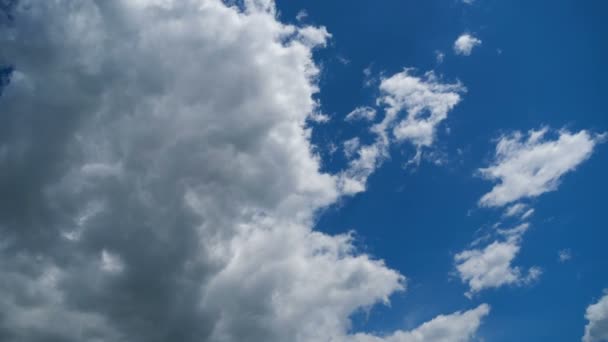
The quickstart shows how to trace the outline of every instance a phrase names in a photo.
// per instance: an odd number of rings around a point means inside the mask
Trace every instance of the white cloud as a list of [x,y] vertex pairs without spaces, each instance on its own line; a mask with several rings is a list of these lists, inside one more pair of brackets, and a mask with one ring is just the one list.
[[[354,311],[388,301],[392,293],[405,290],[405,278],[382,262],[356,250],[349,235],[331,236],[312,230],[315,212],[335,202],[343,190],[343,177],[320,172],[320,158],[313,153],[307,121],[318,112],[316,79],[319,71],[312,58],[312,50],[330,36],[324,28],[287,26],[277,21],[272,0],[245,0],[243,12],[218,0],[97,1],[88,3],[77,0],[36,1],[24,0],[18,3],[13,26],[0,31],[0,64],[15,65],[17,76],[0,97],[4,127],[11,127],[0,139],[0,230],[4,238],[0,247],[0,312],[12,313],[0,325],[0,336],[11,336],[16,340],[107,341],[295,341],[352,340],[349,318]],[[357,182],[374,168],[384,149],[362,148],[350,174]],[[484,309],[455,315],[465,339],[476,331]]]
[[[388,129],[392,129],[393,136],[398,141],[408,141],[418,147],[433,145],[435,138],[437,126],[447,118],[448,112],[454,108],[461,100],[460,94],[467,90],[459,83],[447,84],[441,82],[434,72],[428,72],[421,77],[413,76],[411,70],[407,69],[381,81],[380,89],[383,96],[378,100],[386,106],[386,115],[383,121],[374,127],[375,131],[384,133]],[[406,113],[405,118],[401,119],[399,114]]]
[[308,12],[306,10],[302,9],[297,13],[296,18],[297,21],[301,21],[307,18],[308,16]]
[[479,203],[483,206],[502,206],[526,198],[536,197],[546,192],[556,190],[562,176],[568,172],[573,170],[580,164],[591,156],[594,147],[602,140],[602,136],[594,136],[584,130],[574,134],[564,130],[559,131],[556,139],[547,138],[548,129],[544,128],[523,134],[518,131],[511,134],[502,136],[497,143],[494,161],[489,167],[480,169],[481,175],[487,179],[500,182],[492,190],[481,198]]
[[358,151],[358,158],[351,160],[347,169],[341,173],[339,180],[339,187],[344,194],[355,194],[365,191],[367,180],[380,165],[388,156],[387,145],[381,140],[377,140],[375,144],[361,146]]
[[389,157],[388,150],[393,141],[399,142],[408,141],[416,147],[417,152],[412,162],[420,162],[423,147],[430,147],[435,139],[437,126],[447,118],[448,112],[454,108],[461,100],[460,94],[467,90],[459,83],[442,83],[434,72],[427,72],[422,77],[412,76],[412,69],[407,69],[381,81],[380,88],[382,94],[377,103],[385,105],[385,116],[382,121],[372,126],[371,130],[376,136],[375,142],[369,145],[361,146],[359,152],[359,158],[351,161],[348,169],[341,174],[339,180],[340,188],[344,194],[354,194],[365,190],[367,179],[385,159]]
[[348,140],[343,143],[345,156],[350,159],[357,151],[360,145],[360,141],[358,137],[354,137],[354,138]]
[[562,263],[569,261],[572,257],[571,251],[568,249],[563,249],[558,252],[558,260]]
[[297,30],[302,42],[311,47],[321,46],[321,47],[325,46],[327,41],[331,36],[325,27],[319,27],[307,26]]
[[248,227],[231,242],[236,253],[227,265],[208,285],[201,306],[220,314],[211,341],[244,341],[252,336],[265,337],[264,341],[316,341],[330,339],[348,339],[349,315],[359,308],[368,307],[378,302],[388,303],[389,293],[403,289],[403,278],[397,273],[386,268],[382,262],[370,259],[367,255],[355,255],[348,235],[332,237],[318,233],[312,233],[298,226],[290,226],[288,222],[278,222],[264,218]]
[[527,219],[534,214],[535,210],[536,209],[531,208],[526,211],[526,212],[522,214],[521,219],[525,220]]
[[586,311],[585,318],[589,321],[585,328],[585,333],[583,338],[583,342],[603,342],[608,341],[608,294],[606,294],[596,303],[589,306]]
[[522,214],[527,207],[527,205],[520,203],[516,203],[516,204],[509,206],[505,211],[504,215],[507,217],[511,217]]
[[455,255],[456,269],[461,280],[469,285],[469,291],[465,294],[469,297],[485,289],[492,288],[497,288],[506,285],[517,285],[528,284],[539,278],[541,274],[541,270],[537,267],[530,268],[527,272],[523,272],[519,267],[512,266],[513,261],[519,252],[521,247],[522,236],[528,230],[529,224],[522,224],[514,228],[506,230],[498,230],[499,234],[503,236],[503,239],[495,241],[483,248],[467,250]]
[[377,112],[376,109],[369,107],[357,107],[346,116],[345,120],[348,121],[362,120],[371,121],[375,118]]
[[[492,165],[480,170],[482,177],[501,182],[479,200],[480,205],[498,207],[507,205],[525,198],[534,197],[548,191],[555,190],[562,176],[576,167],[590,156],[596,144],[603,140],[603,135],[593,136],[584,130],[574,134],[563,130],[558,132],[555,139],[546,138],[549,131],[546,127],[542,129],[529,131],[527,135],[517,132],[501,137],[497,143],[495,157]],[[513,260],[519,252],[523,235],[528,228],[528,223],[509,230],[496,230],[503,237],[482,249],[467,250],[456,255],[455,258],[457,271],[462,281],[468,283],[470,290],[466,295],[470,296],[486,288],[491,288],[511,284],[527,284],[539,278],[542,272],[538,267],[531,267],[525,275],[520,268],[512,266]],[[504,212],[503,217],[517,217],[524,220],[534,214],[534,209],[520,202],[509,205]],[[562,263],[570,258],[570,252],[565,250],[559,252],[559,259]]]
[[511,205],[505,209],[504,216],[506,217],[510,217],[519,216],[520,219],[525,220],[534,214],[535,210],[527,205],[522,203],[517,203],[512,205]]
[[453,48],[456,54],[461,55],[467,56],[471,55],[473,48],[482,44],[481,40],[469,34],[463,34],[458,37],[454,44]]
[[317,123],[325,123],[330,121],[330,117],[328,115],[321,113],[315,112],[317,113],[312,113],[309,117],[310,120]]
[[476,331],[480,325],[483,318],[488,315],[490,308],[487,304],[482,304],[476,308],[465,312],[459,312],[449,315],[441,315],[411,331],[404,332],[400,331],[384,338],[373,337],[365,334],[359,334],[355,336],[355,342],[464,342],[471,341],[475,336]]

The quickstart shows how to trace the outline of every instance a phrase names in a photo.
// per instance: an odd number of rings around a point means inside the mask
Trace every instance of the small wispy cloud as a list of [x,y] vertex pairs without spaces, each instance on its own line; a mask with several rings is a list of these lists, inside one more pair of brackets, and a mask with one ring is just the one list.
[[558,260],[562,263],[564,263],[572,259],[572,254],[570,249],[563,249],[558,252]]

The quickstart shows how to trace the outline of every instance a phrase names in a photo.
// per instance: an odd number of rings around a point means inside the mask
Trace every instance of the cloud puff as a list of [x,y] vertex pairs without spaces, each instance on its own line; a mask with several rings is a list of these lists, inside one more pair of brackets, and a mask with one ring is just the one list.
[[556,139],[547,138],[548,128],[538,130],[533,130],[525,134],[518,131],[501,137],[497,143],[494,161],[490,166],[479,170],[483,177],[490,180],[495,180],[499,182],[491,191],[483,196],[478,203],[483,206],[502,206],[524,198],[536,197],[546,192],[556,190],[561,177],[568,172],[574,170],[577,166],[590,157],[595,146],[602,140],[602,136],[595,136],[584,130],[574,134],[564,130],[557,132]]
[[585,333],[583,338],[583,342],[599,342],[608,341],[608,294],[606,294],[596,303],[589,306],[586,311],[585,318],[589,321],[585,328]]
[[[466,91],[466,88],[459,83],[442,83],[434,72],[428,72],[421,77],[412,75],[411,70],[407,69],[381,81],[380,88],[382,95],[379,101],[386,106],[386,115],[383,121],[374,127],[375,131],[383,132],[392,127],[394,138],[398,141],[409,141],[418,147],[432,145],[435,138],[436,128],[441,122],[447,118],[448,112],[454,108],[461,100],[460,94]],[[398,118],[402,112],[406,113],[405,119]]]
[[530,283],[540,277],[541,271],[538,267],[531,267],[525,275],[520,268],[512,266],[513,261],[519,252],[521,247],[522,236],[528,228],[529,224],[523,224],[508,230],[498,230],[499,234],[503,236],[503,239],[495,241],[484,248],[478,249],[467,250],[455,255],[456,269],[461,280],[469,285],[470,290],[465,294],[469,297],[485,289],[500,287],[506,285],[517,285]]
[[[313,154],[307,122],[318,110],[314,97],[318,69],[312,59],[312,49],[329,36],[323,28],[287,26],[277,21],[272,0],[245,0],[241,10],[218,0],[97,1],[59,0],[46,2],[21,0],[14,10],[15,21],[0,32],[0,65],[13,65],[11,79],[0,97],[3,121],[0,132],[0,293],[0,322],[0,337],[4,340],[51,341],[292,341],[349,340],[349,317],[354,311],[388,301],[391,294],[405,289],[405,278],[376,259],[356,251],[349,235],[330,236],[312,230],[315,212],[335,202],[341,193],[339,176],[319,172],[319,157]],[[456,315],[469,334],[476,330],[484,310]]]
[[459,312],[449,315],[441,315],[411,331],[404,332],[400,331],[392,335],[382,338],[375,337],[363,334],[356,334],[354,342],[447,342],[462,342],[471,341],[474,337],[477,330],[480,325],[482,320],[490,311],[490,307],[486,304],[482,304],[476,308],[465,312]]
[[320,27],[306,26],[298,30],[298,33],[301,39],[301,41],[311,47],[321,46],[325,46],[327,39],[331,37],[331,34],[329,34],[325,27]]
[[388,144],[381,139],[378,139],[375,143],[368,145],[360,146],[357,152],[358,157],[350,161],[347,169],[341,172],[339,180],[339,187],[344,194],[356,194],[366,190],[366,184],[368,179],[388,156]]
[[[458,55],[462,55],[467,56],[471,55],[473,48],[482,44],[481,40],[469,34],[463,34],[458,37],[453,46],[454,52]],[[471,4],[472,2],[466,2]]]
[[[526,198],[538,196],[543,193],[556,189],[562,175],[574,169],[590,156],[596,144],[603,140],[603,135],[593,136],[584,130],[574,134],[563,130],[558,132],[555,139],[546,138],[550,129],[545,128],[538,130],[532,130],[526,135],[518,131],[501,137],[498,141],[493,164],[480,170],[481,175],[487,179],[501,181],[492,190],[480,199],[479,204],[483,206],[500,207]],[[528,224],[524,223],[517,227],[509,230],[497,230],[502,237],[484,248],[463,251],[455,256],[457,272],[462,281],[469,285],[470,290],[466,295],[471,296],[480,290],[511,284],[527,284],[537,279],[542,273],[538,267],[531,267],[525,275],[519,267],[512,267],[513,260],[519,252],[523,235],[528,228]],[[508,218],[515,217],[524,220],[534,214],[534,209],[520,202],[509,205],[505,210],[503,216]],[[569,253],[560,253],[560,261],[566,261],[570,257]]]
[[[422,148],[431,146],[435,139],[437,126],[446,119],[448,114],[461,100],[460,94],[467,90],[459,83],[442,83],[433,71],[427,72],[422,77],[414,76],[411,69],[406,69],[401,72],[382,80],[380,86],[381,95],[377,102],[386,106],[383,120],[373,125],[370,130],[377,136],[373,144],[360,146],[358,153],[358,158],[351,160],[348,169],[341,173],[339,180],[341,191],[346,194],[354,194],[365,190],[367,179],[385,159],[389,157],[388,151],[392,142],[399,142],[408,141],[417,147],[417,152],[413,162],[420,162]],[[358,108],[346,117],[350,118],[369,116],[370,110]]]

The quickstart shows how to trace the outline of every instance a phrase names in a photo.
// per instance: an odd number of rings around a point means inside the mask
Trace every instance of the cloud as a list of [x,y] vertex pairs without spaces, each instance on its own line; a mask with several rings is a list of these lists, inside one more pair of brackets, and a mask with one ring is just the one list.
[[320,124],[329,122],[332,119],[327,115],[322,113],[316,112],[317,113],[313,113],[309,116],[309,120],[310,120],[313,122],[318,123]]
[[[501,182],[479,200],[481,206],[498,207],[510,204],[504,211],[503,217],[517,217],[521,220],[525,220],[534,214],[534,209],[521,202],[509,204],[525,198],[535,197],[545,192],[555,190],[563,174],[575,169],[580,163],[589,158],[596,144],[603,140],[603,135],[593,136],[584,130],[574,134],[564,130],[557,132],[555,140],[546,137],[549,132],[548,128],[530,131],[525,135],[518,131],[508,135],[504,135],[499,139],[496,147],[495,158],[491,166],[479,170],[481,175],[487,179]],[[528,228],[528,224],[524,223],[513,229],[496,231],[503,237],[483,248],[467,250],[455,255],[457,273],[462,281],[468,284],[470,289],[466,295],[470,296],[486,288],[494,288],[511,284],[521,285],[530,283],[539,278],[542,272],[538,267],[531,267],[525,275],[519,267],[512,267],[513,260],[519,252],[523,235]],[[562,263],[571,257],[568,251],[560,251],[559,258]]]
[[[332,236],[312,230],[316,212],[335,202],[342,193],[340,176],[319,172],[320,158],[313,153],[307,121],[318,112],[316,80],[319,72],[311,53],[330,36],[323,28],[299,27],[278,23],[272,0],[245,0],[242,9],[217,0],[96,1],[59,0],[46,2],[22,0],[15,9],[15,22],[0,32],[0,65],[14,65],[11,78],[0,98],[3,120],[0,132],[0,293],[0,317],[0,339],[31,341],[289,341],[352,340],[349,317],[354,311],[388,301],[392,293],[405,290],[406,278],[371,256],[356,251],[349,234]],[[484,310],[461,314],[468,334],[474,333]],[[363,161],[355,169],[366,173]],[[363,160],[375,153],[360,153]]]
[[320,27],[306,26],[298,30],[298,33],[302,42],[310,47],[325,46],[326,42],[332,36],[328,32],[325,27]]
[[562,263],[566,262],[572,259],[572,254],[570,250],[571,249],[563,249],[558,252],[558,260]]
[[124,270],[124,266],[120,257],[107,251],[107,250],[103,249],[101,255],[101,263],[100,267],[103,271],[111,273],[119,273]]
[[525,204],[519,203],[517,203],[513,205],[508,207],[505,211],[504,215],[507,217],[512,217],[517,215],[522,214],[527,207]]
[[356,194],[365,191],[366,189],[367,180],[388,156],[388,145],[381,140],[377,140],[376,142],[370,145],[365,145],[360,147],[357,153],[359,157],[350,161],[347,169],[340,174],[339,183],[339,187],[344,194]]
[[376,109],[369,107],[357,107],[346,116],[345,120],[348,121],[362,120],[371,121],[375,118],[377,112]]
[[533,198],[550,191],[556,190],[563,175],[573,170],[580,164],[590,157],[595,146],[602,141],[603,136],[595,136],[584,130],[574,133],[563,130],[556,132],[557,136],[554,140],[546,136],[550,129],[542,128],[543,129],[529,131],[526,135],[518,131],[511,134],[504,135],[498,140],[494,160],[490,166],[479,170],[482,176],[486,179],[500,182],[492,190],[480,199],[479,204],[483,206],[498,207],[526,198]]
[[345,155],[347,158],[351,158],[358,149],[360,145],[360,141],[358,137],[356,137],[346,141],[343,143],[344,147],[344,151]]
[[305,19],[309,16],[307,11],[303,9],[297,13],[296,18],[297,21],[301,21]]
[[454,52],[458,55],[468,56],[471,55],[473,48],[482,44],[481,40],[469,34],[463,34],[458,37],[453,46]]
[[526,223],[511,229],[497,231],[503,238],[495,241],[483,248],[466,250],[455,255],[456,269],[461,280],[469,286],[469,291],[465,294],[469,297],[485,289],[492,288],[497,288],[506,285],[517,285],[528,284],[536,280],[541,274],[541,270],[536,267],[530,268],[527,273],[522,272],[521,268],[512,266],[514,260],[520,250],[521,246],[522,236],[530,226]]
[[534,214],[535,210],[536,209],[531,208],[526,211],[526,212],[522,214],[521,219],[524,220],[528,219],[528,218]]
[[439,64],[443,63],[445,58],[445,53],[441,52],[443,51],[436,50],[435,52],[436,62]]
[[431,342],[462,342],[471,341],[474,337],[477,330],[480,325],[483,318],[488,315],[490,308],[487,304],[482,304],[476,308],[465,312],[459,312],[449,315],[441,315],[411,331],[405,332],[398,332],[384,338],[373,337],[368,335],[362,334],[356,335],[355,342]]
[[585,328],[585,333],[583,338],[583,342],[602,342],[608,340],[608,294],[606,294],[596,303],[589,306],[586,311],[585,318],[589,321]]
[[433,71],[429,72],[420,77],[412,75],[412,69],[405,70],[382,80],[380,86],[381,95],[377,101],[385,106],[385,115],[382,121],[375,124],[369,129],[377,136],[373,144],[360,146],[358,153],[359,157],[350,161],[348,169],[341,173],[339,179],[340,188],[344,194],[354,194],[364,191],[369,177],[389,156],[389,148],[391,143],[408,141],[416,147],[417,152],[412,161],[418,163],[422,154],[422,148],[431,146],[435,139],[437,126],[446,119],[448,114],[461,100],[460,94],[467,90],[459,83],[442,83]]
[[535,210],[527,205],[522,203],[517,203],[510,206],[505,209],[504,216],[507,217],[511,217],[518,216],[523,220],[527,219],[528,218],[532,215],[534,214]]
[[[386,106],[386,115],[383,121],[373,128],[376,132],[384,132],[391,127],[394,138],[398,141],[408,141],[418,147],[433,145],[437,126],[447,118],[448,112],[454,108],[461,100],[460,94],[466,91],[466,88],[459,83],[442,83],[434,72],[428,72],[421,77],[413,76],[409,68],[381,81],[380,88],[382,94],[379,101]],[[406,112],[406,118],[400,118],[400,114]]]

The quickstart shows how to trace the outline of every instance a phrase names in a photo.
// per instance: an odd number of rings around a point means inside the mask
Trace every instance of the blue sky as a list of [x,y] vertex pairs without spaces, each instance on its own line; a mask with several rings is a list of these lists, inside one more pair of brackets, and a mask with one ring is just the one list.
[[608,257],[604,194],[608,193],[608,117],[605,100],[608,89],[608,27],[605,1],[389,0],[125,0],[0,1],[0,341],[258,342],[407,342],[608,341]]
[[[468,244],[477,229],[493,224],[500,216],[500,210],[479,208],[476,202],[492,185],[476,175],[476,170],[487,165],[493,153],[493,141],[504,132],[535,129],[543,126],[601,132],[608,128],[608,116],[605,105],[608,48],[602,39],[608,34],[608,26],[601,18],[608,5],[600,1],[477,1],[469,5],[454,1],[350,1],[347,5],[338,2],[316,1],[277,1],[282,19],[291,20],[303,9],[308,15],[303,22],[326,26],[333,37],[328,47],[317,52],[315,57],[323,65],[320,98],[323,111],[333,118],[329,123],[316,127],[313,142],[326,154],[328,145],[360,134],[359,127],[344,127],[343,119],[354,107],[373,104],[378,94],[376,86],[365,86],[364,69],[370,67],[375,77],[393,74],[406,67],[420,71],[435,70],[448,80],[459,80],[469,89],[442,127],[437,148],[446,154],[448,161],[440,166],[425,162],[413,170],[403,168],[414,148],[405,144],[393,148],[390,159],[370,178],[367,191],[323,213],[319,218],[318,229],[333,233],[354,230],[365,248],[408,276],[411,282],[407,293],[396,295],[390,308],[376,307],[372,314],[357,317],[356,329],[390,331],[405,324],[417,325],[441,313],[483,301],[490,303],[494,309],[479,333],[488,341],[575,341],[581,338],[585,308],[600,295],[608,282],[608,253],[605,247],[607,237],[603,195],[608,191],[606,146],[600,145],[589,160],[564,178],[558,190],[543,195],[533,201],[536,212],[531,221],[531,229],[516,260],[520,265],[539,265],[544,271],[538,282],[529,286],[492,289],[470,301],[462,295],[467,290],[456,276],[448,276],[453,270],[452,256]],[[462,32],[469,32],[484,42],[469,56],[456,56],[451,48],[454,42]],[[343,157],[336,151],[336,156],[324,158],[328,169],[343,168]],[[569,249],[573,258],[561,264],[558,260],[558,250]],[[436,50],[446,54],[443,63],[436,63]]]

